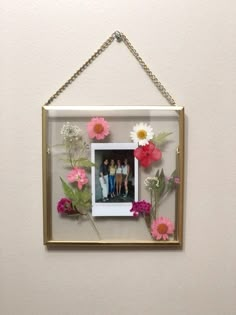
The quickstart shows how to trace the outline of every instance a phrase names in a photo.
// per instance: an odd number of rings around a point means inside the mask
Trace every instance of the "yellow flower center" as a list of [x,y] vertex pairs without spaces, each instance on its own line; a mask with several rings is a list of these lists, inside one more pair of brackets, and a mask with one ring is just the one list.
[[142,140],[145,139],[146,139],[147,135],[147,132],[144,130],[142,129],[137,132],[137,137]]
[[160,224],[159,224],[157,228],[157,231],[161,234],[166,234],[168,230],[168,226],[164,223]]
[[93,129],[95,133],[99,134],[103,132],[104,130],[104,128],[102,124],[98,123],[99,124],[95,124]]

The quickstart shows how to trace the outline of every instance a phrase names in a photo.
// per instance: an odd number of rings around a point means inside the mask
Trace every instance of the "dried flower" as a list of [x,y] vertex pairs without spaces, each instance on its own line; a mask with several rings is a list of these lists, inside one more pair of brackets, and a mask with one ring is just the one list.
[[87,128],[88,134],[91,139],[96,138],[97,140],[101,140],[105,138],[108,134],[109,136],[109,125],[107,121],[103,118],[101,118],[95,117],[97,118],[92,118],[91,121],[87,124]]
[[174,177],[174,180],[175,184],[180,184],[180,181],[179,177]]
[[68,122],[65,124],[64,124],[62,128],[60,133],[63,137],[65,141],[69,141],[71,142],[75,140],[77,141],[78,140],[81,138],[81,134],[82,130],[77,126],[76,125],[72,125]]
[[144,181],[144,185],[150,190],[154,190],[158,188],[159,188],[160,184],[160,181],[158,177],[147,177]]
[[180,184],[180,180],[179,177],[175,176],[166,176],[167,183],[168,182],[171,184],[175,184],[176,185]]
[[148,167],[153,161],[157,161],[161,159],[162,157],[162,152],[151,142],[150,142],[144,146],[139,147],[134,150],[134,156],[140,161],[142,166],[144,167]]
[[147,145],[152,138],[153,138],[154,134],[152,127],[145,123],[144,123],[140,122],[142,123],[137,124],[133,127],[133,131],[130,132],[130,136],[133,142],[137,143],[142,146]]
[[147,202],[144,200],[136,202],[132,202],[132,209],[131,207],[130,212],[133,212],[133,216],[137,217],[141,213],[145,214],[149,214],[151,209],[151,204]]
[[72,202],[70,199],[66,198],[61,198],[58,202],[57,207],[58,213],[68,213],[72,211],[73,211]]
[[84,169],[75,167],[75,168],[71,170],[67,176],[68,181],[71,183],[77,181],[78,183],[78,187],[80,190],[82,189],[84,185],[88,183],[88,178],[86,177],[86,173]]
[[159,217],[158,219],[153,221],[151,227],[151,233],[154,239],[159,240],[164,239],[162,240],[167,240],[169,236],[169,235],[173,234],[174,230],[174,226],[170,219],[163,217]]

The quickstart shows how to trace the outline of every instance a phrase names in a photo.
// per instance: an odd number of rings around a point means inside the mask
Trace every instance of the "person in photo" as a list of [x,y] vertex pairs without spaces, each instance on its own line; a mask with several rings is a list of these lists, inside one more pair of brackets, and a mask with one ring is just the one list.
[[103,201],[107,201],[108,199],[109,186],[108,175],[108,159],[105,158],[102,163],[99,169],[99,181],[101,186],[103,198]]
[[121,193],[122,179],[122,168],[121,161],[119,160],[117,160],[116,174],[115,178],[116,182],[116,194],[118,197]]
[[115,179],[116,171],[116,167],[114,159],[111,159],[109,166],[109,193],[111,198],[114,198],[115,196]]
[[125,192],[123,197],[125,197],[125,199],[128,195],[128,183],[130,171],[130,166],[128,162],[128,159],[126,159],[125,158],[124,163],[122,166],[122,181],[124,185]]

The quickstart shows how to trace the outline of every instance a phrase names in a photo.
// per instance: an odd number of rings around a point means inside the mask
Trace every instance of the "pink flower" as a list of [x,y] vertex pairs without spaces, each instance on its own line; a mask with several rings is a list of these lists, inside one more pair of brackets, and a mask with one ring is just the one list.
[[73,210],[72,205],[72,201],[69,199],[65,198],[61,198],[58,203],[57,205],[57,209],[58,213],[67,213]]
[[133,216],[137,217],[141,213],[149,214],[151,209],[151,204],[147,202],[144,199],[143,201],[133,202],[132,203],[132,209],[131,207],[130,212],[133,212]]
[[78,187],[80,190],[82,189],[84,185],[88,183],[88,178],[86,177],[86,173],[84,169],[75,167],[73,170],[71,170],[67,176],[68,181],[71,183],[77,181],[78,183]]
[[180,184],[180,181],[179,177],[174,177],[174,180],[175,184]]
[[147,145],[138,147],[134,151],[134,156],[140,161],[142,166],[144,167],[148,167],[153,161],[157,161],[161,159],[162,157],[162,152],[151,142],[150,141]]
[[151,227],[151,233],[154,239],[159,240],[164,239],[162,240],[167,240],[169,235],[173,234],[174,230],[174,226],[172,222],[167,218],[163,217],[159,217],[158,219],[153,221]]
[[87,128],[88,134],[91,139],[96,138],[97,140],[101,140],[105,138],[108,134],[109,136],[109,125],[107,121],[103,118],[101,118],[95,117],[97,118],[92,118],[91,121],[87,124]]
[[171,176],[170,178],[170,176],[166,176],[166,180],[169,182],[175,183],[176,185],[180,184],[180,180],[179,177],[175,177]]

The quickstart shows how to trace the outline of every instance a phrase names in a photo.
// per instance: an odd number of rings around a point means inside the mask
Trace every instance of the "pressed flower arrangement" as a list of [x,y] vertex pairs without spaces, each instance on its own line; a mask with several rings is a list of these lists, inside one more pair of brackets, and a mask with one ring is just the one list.
[[[114,108],[98,110],[94,107],[90,109],[86,108],[70,109],[75,111],[76,115],[63,116],[59,115],[60,119],[50,122],[50,130],[57,130],[55,138],[49,141],[48,134],[45,147],[46,157],[50,162],[55,168],[53,175],[53,185],[51,189],[58,187],[53,193],[57,198],[53,203],[52,213],[58,212],[56,220],[55,213],[46,218],[55,221],[47,226],[52,236],[52,225],[56,235],[61,235],[70,225],[74,235],[73,243],[99,243],[114,244],[118,243],[133,244],[180,244],[182,221],[182,183],[183,169],[182,158],[179,153],[183,151],[182,130],[179,126],[179,116],[183,120],[182,108],[179,108],[180,113],[176,113],[168,108],[172,115],[169,123],[164,124],[162,119],[158,119],[159,107],[152,107],[140,106],[134,109],[119,106]],[[116,236],[119,230],[117,229],[119,222],[124,222],[120,226],[121,236],[127,230],[128,239],[121,240]],[[105,215],[94,212],[95,204],[107,211]],[[124,207],[129,209],[119,215],[119,209]],[[149,112],[151,112],[154,118],[148,119]],[[170,208],[175,199],[176,206]],[[110,236],[104,226],[106,222]],[[45,114],[45,120],[51,118]],[[57,155],[56,148],[60,148]],[[78,222],[76,228],[74,222]],[[47,114],[49,109],[45,108]],[[57,179],[54,174],[58,174]],[[52,244],[55,239],[51,239]],[[133,237],[128,235],[132,233]]]
[[[86,156],[90,145],[83,140],[82,131],[79,126],[67,123],[62,126],[61,132],[67,153],[67,159],[66,161],[70,163],[71,169],[67,175],[67,183],[61,178],[64,193],[67,198],[63,197],[58,202],[57,209],[60,214],[68,215],[89,216],[90,219],[100,239],[98,230],[90,214],[91,206],[91,196],[87,174],[88,169],[96,166]],[[155,240],[168,240],[168,237],[174,233],[174,225],[169,218],[163,217],[159,217],[158,210],[162,201],[168,194],[174,190],[179,183],[179,179],[176,175],[174,171],[170,177],[166,177],[163,170],[158,169],[154,177],[147,177],[144,182],[144,186],[150,191],[150,202],[144,200],[132,202],[132,207],[130,210],[135,218],[143,215],[150,233]],[[130,133],[130,137],[133,142],[137,143],[138,147],[133,152],[134,156],[143,168],[151,167],[152,163],[162,159],[162,150],[157,146],[161,146],[172,133],[163,132],[155,136],[152,127],[146,123],[140,122],[134,126]],[[89,139],[103,140],[109,135],[110,131],[109,123],[102,117],[93,117],[87,124],[87,131]],[[74,190],[69,184],[73,184]]]
[[[165,177],[163,168],[160,173],[158,168],[154,177],[147,177],[144,182],[144,186],[150,191],[150,203],[145,201],[134,202],[131,211],[136,218],[139,214],[143,215],[153,238],[156,240],[168,240],[169,235],[172,235],[174,231],[174,226],[170,219],[163,217],[159,217],[158,209],[162,200],[171,192],[175,189],[177,184],[179,184],[179,178],[176,174],[176,169],[170,177]],[[141,122],[141,123],[135,125],[133,129],[130,133],[130,136],[133,141],[138,143],[139,147],[134,150],[134,155],[139,161],[142,168],[150,167],[154,161],[158,161],[162,159],[162,153],[158,146],[161,146],[166,140],[171,133],[162,132],[155,136],[152,127]]]

